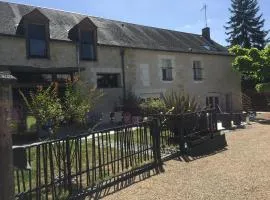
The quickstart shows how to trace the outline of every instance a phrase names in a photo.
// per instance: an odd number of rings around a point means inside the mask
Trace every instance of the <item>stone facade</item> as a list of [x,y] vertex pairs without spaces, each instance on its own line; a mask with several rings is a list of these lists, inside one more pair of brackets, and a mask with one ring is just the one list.
[[[230,95],[233,111],[242,110],[241,101],[240,75],[231,70],[231,63],[233,58],[230,56],[203,54],[168,52],[125,48],[125,63],[126,81],[127,89],[133,90],[136,95],[143,97],[157,96],[169,89],[180,90],[191,95],[196,97],[203,108],[207,96],[216,96],[220,98],[221,107],[225,110],[226,104],[226,95]],[[97,83],[96,73],[119,73],[122,81],[122,71],[121,64],[120,47],[102,46],[98,45],[97,52],[97,61],[77,61],[76,44],[72,42],[51,40],[49,45],[50,55],[50,59],[28,59],[26,55],[26,40],[22,37],[0,36],[0,65],[30,66],[43,68],[50,67],[84,67],[85,71],[81,72],[81,75],[84,80],[94,85]],[[105,94],[97,108],[98,111],[107,112],[113,110],[116,103],[119,102],[119,97],[122,96],[123,89],[121,88],[104,89]],[[162,81],[161,61],[163,58],[172,60],[172,67],[173,81]],[[202,63],[203,73],[203,81],[193,81],[193,60],[198,60]],[[119,86],[123,86],[122,82]]]
[[[241,88],[240,75],[233,71],[231,65],[233,58],[232,56],[212,55],[202,54],[182,53],[142,50],[136,50],[132,49],[127,51],[126,56],[127,64],[126,62],[127,80],[128,84],[133,86],[133,89],[136,94],[143,97],[153,96],[157,96],[169,89],[179,90],[196,97],[203,108],[206,103],[206,97],[212,96],[215,97],[219,97],[221,109],[226,110],[226,95],[230,95],[232,110],[237,111],[242,110],[241,95]],[[162,81],[161,60],[163,58],[172,60],[172,65],[173,81]],[[200,61],[202,65],[202,73],[203,81],[193,81],[193,61]],[[149,83],[146,87],[143,83],[139,69],[142,64],[149,66]]]

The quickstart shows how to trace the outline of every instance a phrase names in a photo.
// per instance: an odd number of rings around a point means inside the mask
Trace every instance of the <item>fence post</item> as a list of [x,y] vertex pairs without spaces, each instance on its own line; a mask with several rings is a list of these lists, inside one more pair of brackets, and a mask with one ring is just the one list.
[[68,189],[70,196],[72,193],[72,184],[71,169],[71,155],[70,142],[70,138],[71,137],[67,136],[66,141],[66,154],[67,162],[66,160],[67,164],[67,175]]
[[153,147],[153,151],[155,166],[157,172],[164,172],[163,165],[161,158],[161,154],[160,139],[160,129],[161,131],[160,125],[161,127],[160,122],[159,120],[155,118],[155,119],[152,120],[152,133]]
[[175,125],[177,126],[177,130],[179,137],[179,148],[181,152],[181,154],[185,154],[186,152],[185,143],[186,145],[186,139],[184,135],[183,120],[184,116],[181,116],[181,117],[177,119],[177,122],[179,122]]
[[12,107],[12,96],[11,83],[17,79],[8,73],[0,72],[0,200],[14,200],[14,177],[13,173],[12,140],[12,136],[10,130],[10,111]]
[[214,132],[217,132],[217,111],[214,111],[213,114],[213,118],[214,128]]

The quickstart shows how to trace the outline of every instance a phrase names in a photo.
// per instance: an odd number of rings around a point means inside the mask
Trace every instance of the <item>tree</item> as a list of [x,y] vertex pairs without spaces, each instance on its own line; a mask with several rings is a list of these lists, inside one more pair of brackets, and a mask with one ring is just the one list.
[[86,125],[86,114],[93,109],[96,104],[100,98],[101,97],[103,96],[103,92],[99,90],[97,90],[89,85],[79,80],[73,81],[75,82],[68,81],[66,84],[65,94],[63,100],[64,106],[65,119],[68,123],[69,124],[75,123],[83,125]]
[[24,100],[28,109],[29,113],[35,117],[37,121],[38,128],[48,130],[51,137],[55,136],[58,128],[64,125],[68,125],[75,124],[83,126],[86,125],[86,114],[93,109],[99,98],[103,95],[102,91],[98,90],[83,82],[79,80],[72,82],[67,79],[64,97],[59,97],[58,88],[58,83],[53,83],[47,88],[40,86],[37,87],[37,91],[33,92],[31,91],[29,97],[24,95],[20,90],[20,93]]
[[28,109],[30,114],[31,114],[36,118],[39,130],[40,129],[48,129],[52,135],[51,134],[52,137],[56,130],[64,119],[64,113],[60,98],[59,98],[57,93],[58,87],[57,89],[57,84],[52,83],[48,88],[45,88],[41,86],[38,86],[36,92],[30,91],[30,95],[29,97],[25,96],[20,90],[20,93],[23,98]]
[[243,89],[252,89],[250,88],[245,88],[245,84],[250,82],[253,88],[255,87],[257,91],[261,91],[265,89],[270,81],[270,46],[266,47],[266,48],[261,50],[254,48],[246,49],[248,48],[243,48],[238,45],[235,46],[229,49],[230,53],[234,54],[236,56],[234,60],[232,65],[234,70],[235,70],[241,73],[242,77],[242,83]]
[[236,45],[240,45],[241,47],[248,48],[254,47],[259,49],[263,49],[269,40],[267,37],[269,31],[263,30],[265,21],[262,17],[262,14],[258,14],[260,8],[259,8],[257,0],[232,0],[231,8],[229,10],[231,14],[230,20],[225,27],[227,31],[226,34],[228,35],[227,42],[229,42],[231,46]]

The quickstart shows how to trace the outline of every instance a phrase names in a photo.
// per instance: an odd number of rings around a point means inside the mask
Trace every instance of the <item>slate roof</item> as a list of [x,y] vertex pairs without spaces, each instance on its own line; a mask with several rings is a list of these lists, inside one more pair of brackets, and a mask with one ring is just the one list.
[[[68,31],[86,17],[89,17],[97,27],[98,43],[100,45],[118,46],[125,47],[165,51],[188,52],[192,51],[194,53],[218,54],[229,55],[227,49],[213,41],[209,41],[200,35],[169,30],[139,25],[123,22],[111,20],[69,12],[67,12],[51,9],[31,6],[0,1],[0,34],[12,35],[16,35],[16,29],[22,17],[37,7],[50,21],[50,38],[58,40],[71,41],[68,37]],[[210,49],[204,47],[206,46],[210,47]]]

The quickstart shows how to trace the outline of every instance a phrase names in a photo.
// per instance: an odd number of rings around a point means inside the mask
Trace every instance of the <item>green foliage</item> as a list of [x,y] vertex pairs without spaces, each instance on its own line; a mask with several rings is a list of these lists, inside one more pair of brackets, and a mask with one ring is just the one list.
[[236,56],[233,62],[233,69],[237,71],[241,72],[242,76],[244,80],[251,80],[256,83],[266,82],[270,81],[270,48],[268,47],[262,50],[259,50],[255,48],[248,49],[246,48],[242,48],[238,45],[237,45],[233,47],[228,50]]
[[31,91],[30,93],[30,97],[28,99],[20,90],[20,93],[24,100],[29,110],[30,114],[32,114],[37,120],[39,127],[42,127],[50,125],[53,130],[54,133],[56,129],[57,129],[64,118],[63,105],[62,107],[61,101],[57,94],[57,85],[55,84],[51,84],[48,88],[38,87],[37,91],[35,93]]
[[261,84],[257,84],[256,87],[255,86],[257,92],[270,92],[270,83],[263,83]]
[[84,83],[80,81],[74,82],[67,82],[65,92],[63,99],[58,96],[57,84],[51,84],[48,88],[38,87],[37,92],[30,92],[30,97],[26,97],[20,90],[20,93],[24,100],[26,104],[30,114],[36,118],[39,128],[48,127],[52,128],[52,133],[55,133],[58,127],[64,122],[81,124],[82,125],[85,123],[86,115],[93,108],[98,99],[104,94],[100,91],[95,89]]
[[189,95],[185,94],[182,92],[177,92],[172,90],[166,92],[163,98],[164,98],[164,102],[167,108],[169,109],[174,108],[172,112],[174,114],[179,114],[189,112],[193,112],[197,110],[198,108],[198,104],[196,101],[195,97],[190,97]]
[[150,114],[154,114],[165,113],[167,111],[165,103],[162,99],[156,98],[148,98],[148,99],[141,103],[140,106],[141,113],[146,116]]
[[262,14],[258,14],[260,8],[259,8],[257,0],[232,0],[232,4],[229,10],[231,14],[230,20],[224,28],[228,31],[225,33],[229,36],[227,40],[231,45],[231,46],[235,45],[239,45],[246,48],[257,47],[255,48],[263,49],[269,40],[267,37],[268,31],[263,30],[265,21],[262,17]]
[[65,120],[70,123],[74,123],[85,124],[86,114],[91,110],[95,107],[94,106],[98,100],[103,94],[102,92],[78,80],[79,81],[73,82],[68,82],[66,83],[66,87],[65,94],[63,99],[65,114]]
[[243,56],[248,54],[248,49],[247,48],[243,48],[239,45],[235,45],[233,46],[229,49],[230,53],[234,54],[238,56]]

